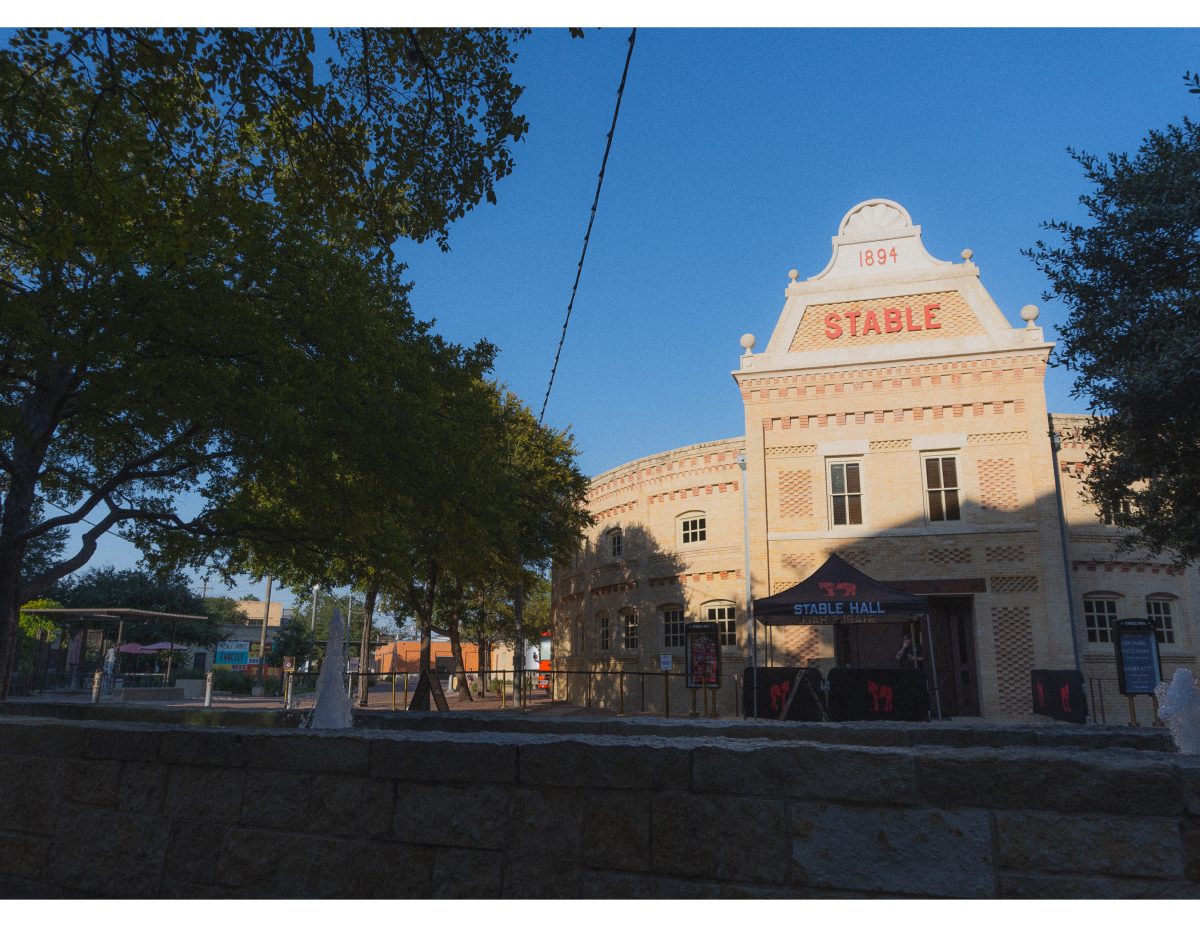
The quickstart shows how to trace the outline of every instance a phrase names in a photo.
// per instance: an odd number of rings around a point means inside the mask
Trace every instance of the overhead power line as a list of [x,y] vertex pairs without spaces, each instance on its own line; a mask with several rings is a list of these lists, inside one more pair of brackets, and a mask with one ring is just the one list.
[[628,51],[618,89],[611,127],[608,133],[595,193],[587,226],[583,241],[582,251],[571,293],[545,396],[539,417],[539,423],[543,421],[551,390],[553,386],[575,299],[597,210],[600,194],[604,179],[606,166],[613,140],[630,62],[636,39],[636,27],[631,32],[628,41]]

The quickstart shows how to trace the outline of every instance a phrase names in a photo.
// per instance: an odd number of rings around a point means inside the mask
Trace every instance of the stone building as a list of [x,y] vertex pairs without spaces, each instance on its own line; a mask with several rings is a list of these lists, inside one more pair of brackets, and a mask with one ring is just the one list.
[[[1030,669],[1081,669],[1110,721],[1128,717],[1118,693],[1110,630],[1113,619],[1149,616],[1159,625],[1164,674],[1197,661],[1197,573],[1160,558],[1117,552],[1120,532],[1083,501],[1078,480],[1086,450],[1079,439],[1080,416],[1048,415],[1043,379],[1051,349],[1032,305],[1019,310],[1023,325],[1014,327],[983,286],[969,250],[956,263],[931,257],[904,207],[877,198],[852,207],[840,223],[827,267],[805,280],[793,269],[778,322],[761,352],[749,334],[734,377],[745,409],[745,436],[685,447],[625,464],[594,477],[589,503],[597,522],[573,561],[555,567],[555,653],[559,697],[611,705],[621,698],[655,708],[684,694],[653,677],[586,676],[587,671],[659,672],[665,655],[678,670],[683,654],[683,623],[702,619],[719,622],[726,686],[749,662],[752,643],[762,665],[891,666],[905,629],[923,639],[923,628],[892,625],[762,629],[751,642],[745,569],[749,563],[751,596],[764,597],[804,580],[833,552],[876,579],[929,597],[933,643],[941,702],[948,714],[1017,718],[1030,712]],[[724,714],[736,709],[733,692],[720,694]]]

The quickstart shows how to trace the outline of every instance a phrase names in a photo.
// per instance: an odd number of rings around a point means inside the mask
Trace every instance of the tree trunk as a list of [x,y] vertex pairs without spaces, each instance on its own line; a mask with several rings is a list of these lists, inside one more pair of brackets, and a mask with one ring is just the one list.
[[370,638],[373,622],[373,615],[379,590],[378,583],[373,583],[367,587],[364,604],[364,615],[359,662],[359,703],[360,707],[366,707],[368,702],[369,679],[364,674],[370,671]]
[[479,690],[481,697],[486,697],[490,666],[490,646],[482,630],[477,638]]
[[449,623],[448,634],[450,638],[459,690],[463,693],[468,701],[474,701],[468,685],[463,657],[460,626],[460,616],[457,607],[451,608]]

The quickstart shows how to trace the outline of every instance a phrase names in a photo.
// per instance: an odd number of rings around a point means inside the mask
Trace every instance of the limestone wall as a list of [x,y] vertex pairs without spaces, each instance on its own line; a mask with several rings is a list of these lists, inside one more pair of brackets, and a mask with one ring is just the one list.
[[0,726],[0,897],[873,897],[1200,897],[1200,759],[1121,749],[870,747],[735,738],[356,731],[346,735],[4,718]]

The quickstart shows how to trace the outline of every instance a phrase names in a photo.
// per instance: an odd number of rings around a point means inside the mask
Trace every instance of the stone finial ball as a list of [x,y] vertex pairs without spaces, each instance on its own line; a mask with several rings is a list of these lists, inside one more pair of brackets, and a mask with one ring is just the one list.
[[1020,316],[1023,320],[1032,325],[1033,322],[1038,318],[1040,311],[1036,305],[1029,304],[1020,309]]
[[961,251],[961,256],[964,261],[970,261],[973,256],[973,251],[968,248]]
[[748,352],[752,350],[756,343],[756,339],[754,335],[750,333],[746,333],[741,336],[740,341],[740,345]]
[[797,269],[791,269],[788,273],[789,278],[793,283],[798,279],[799,273]]

